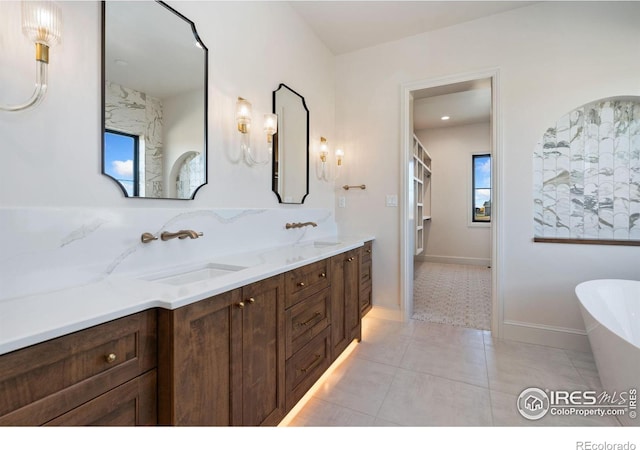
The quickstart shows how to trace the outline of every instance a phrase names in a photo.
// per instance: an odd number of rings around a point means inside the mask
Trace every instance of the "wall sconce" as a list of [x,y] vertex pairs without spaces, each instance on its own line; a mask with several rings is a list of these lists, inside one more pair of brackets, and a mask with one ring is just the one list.
[[62,16],[59,7],[51,1],[21,1],[22,31],[35,45],[36,55],[36,87],[31,97],[25,103],[14,105],[0,105],[0,111],[20,111],[39,104],[44,98],[47,88],[47,70],[49,59],[49,48],[60,41],[62,28]]
[[265,114],[263,130],[267,137],[268,149],[269,156],[263,161],[258,160],[254,155],[251,147],[250,136],[250,132],[252,117],[252,104],[242,97],[238,97],[236,105],[236,116],[237,128],[241,135],[241,147],[245,162],[250,166],[260,165],[264,165],[270,162],[270,158],[272,151],[272,146],[273,136],[277,131],[277,115],[273,114]]
[[335,153],[336,159],[336,164],[339,170],[342,167],[343,163],[344,151],[341,149],[336,149]]
[[273,140],[273,136],[277,131],[277,114],[264,114],[264,132],[267,136],[268,150],[270,155],[272,152]]
[[319,156],[316,167],[316,174],[319,179],[325,181],[333,181],[339,177],[340,170],[343,164],[344,151],[341,149],[336,149],[335,153],[336,161],[336,166],[333,178],[332,178],[330,167],[328,163],[328,159],[329,151],[326,138],[322,137],[320,139],[320,146],[318,150],[318,154]]

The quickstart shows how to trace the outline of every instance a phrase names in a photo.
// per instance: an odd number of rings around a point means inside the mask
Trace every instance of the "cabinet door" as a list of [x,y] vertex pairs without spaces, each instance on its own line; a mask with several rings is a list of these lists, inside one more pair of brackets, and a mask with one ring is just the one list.
[[284,295],[284,277],[280,275],[242,288],[243,307],[242,312],[242,371],[237,375],[241,380],[242,417],[241,423],[248,426],[267,425],[277,425],[285,414],[285,384]]
[[242,396],[232,397],[232,389],[238,390],[238,378],[241,374],[242,344],[242,322],[241,291],[238,289],[191,304],[173,311],[159,309],[159,335],[161,339],[159,350],[159,420],[160,424],[209,426],[218,425],[224,426],[236,424],[240,420],[233,414],[240,408]]
[[345,349],[354,338],[360,339],[361,333],[359,290],[359,251],[356,249],[331,258],[331,274],[332,278],[331,291],[332,304],[331,309],[332,318],[331,323],[332,335],[331,340],[333,361]]

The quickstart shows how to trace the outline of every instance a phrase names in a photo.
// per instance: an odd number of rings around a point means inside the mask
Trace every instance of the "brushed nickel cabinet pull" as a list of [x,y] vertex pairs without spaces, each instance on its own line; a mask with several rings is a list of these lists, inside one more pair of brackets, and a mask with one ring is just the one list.
[[243,309],[245,307],[245,303],[241,301],[241,303],[240,301],[237,305],[238,308]]
[[322,272],[319,276],[322,278],[326,278],[326,273]]
[[371,251],[373,250],[369,249],[365,251],[370,254],[373,252]]
[[251,304],[255,303],[255,299],[253,298],[249,298],[247,301]]
[[116,361],[117,357],[118,356],[114,353],[111,353],[105,356],[106,363],[112,363]]
[[297,283],[297,286],[302,287],[306,286],[305,285],[305,283],[304,282],[301,282]]
[[303,373],[305,373],[310,370],[317,365],[317,364],[321,359],[321,354],[316,354],[314,359],[309,366],[305,367],[307,368],[297,369],[297,370]]

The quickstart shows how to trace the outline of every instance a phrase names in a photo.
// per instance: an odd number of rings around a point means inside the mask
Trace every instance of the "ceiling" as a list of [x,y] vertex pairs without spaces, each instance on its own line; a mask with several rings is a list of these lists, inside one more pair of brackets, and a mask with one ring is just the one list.
[[[414,130],[420,130],[458,126],[480,123],[486,123],[490,122],[491,104],[491,79],[485,79],[453,84],[415,91],[413,92],[414,102],[413,118]],[[449,116],[449,120],[442,120],[442,116]]]
[[347,1],[308,1],[291,1],[290,5],[334,54],[339,55],[375,45],[450,26],[537,3],[528,1]]
[[[456,1],[308,1],[291,1],[290,5],[309,26],[334,55],[339,55],[418,34],[466,22],[538,3],[534,1]],[[414,100],[414,130],[418,130],[465,125],[475,123],[490,122],[491,92],[490,79],[477,82],[461,83],[413,92]],[[449,121],[441,121],[443,115],[451,116]]]

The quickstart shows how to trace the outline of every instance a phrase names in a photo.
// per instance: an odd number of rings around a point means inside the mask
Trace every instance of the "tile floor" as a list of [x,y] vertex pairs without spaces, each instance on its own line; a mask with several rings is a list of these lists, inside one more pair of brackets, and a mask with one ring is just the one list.
[[619,426],[617,419],[610,417],[547,416],[537,421],[530,421],[522,417],[516,409],[516,398],[522,390],[529,387],[556,389],[601,389],[596,367],[591,354],[491,338],[491,332],[413,320],[405,323],[365,317],[363,321],[363,339],[348,358],[321,384],[311,399],[290,422],[289,426],[583,426]]

